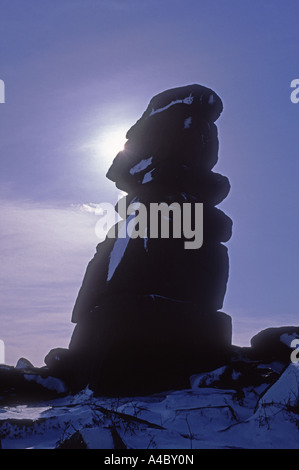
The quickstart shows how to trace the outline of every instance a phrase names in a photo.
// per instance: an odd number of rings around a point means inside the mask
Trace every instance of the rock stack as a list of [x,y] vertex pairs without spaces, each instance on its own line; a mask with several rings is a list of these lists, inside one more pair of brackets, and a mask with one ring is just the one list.
[[[232,222],[217,206],[228,194],[230,187],[228,179],[212,171],[218,159],[218,140],[215,122],[223,110],[222,101],[213,90],[199,85],[191,85],[165,91],[152,99],[143,115],[128,132],[125,147],[115,158],[106,176],[128,195],[116,207],[123,219],[116,227],[116,237],[107,236],[97,247],[97,252],[89,264],[74,307],[72,320],[76,325],[68,351],[53,350],[46,359],[47,366],[57,374],[65,375],[68,370],[69,380],[81,386],[85,383],[101,394],[135,394],[160,390],[167,387],[187,386],[191,374],[214,368],[224,363],[231,344],[231,318],[221,311],[226,288],[229,268],[227,249],[222,243],[231,238]],[[169,210],[161,216],[153,231],[152,209],[161,204]],[[187,235],[184,222],[188,207],[191,223]],[[168,222],[169,232],[166,236],[162,229]],[[132,236],[132,222],[139,236]]]

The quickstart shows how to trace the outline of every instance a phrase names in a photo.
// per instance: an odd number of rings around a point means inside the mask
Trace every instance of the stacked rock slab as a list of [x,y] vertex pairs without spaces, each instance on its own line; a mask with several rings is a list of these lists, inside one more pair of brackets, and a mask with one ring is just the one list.
[[[128,234],[128,225],[138,213],[127,215],[126,220],[117,224],[119,237],[106,239],[97,246],[97,252],[89,264],[74,307],[72,321],[77,324],[70,342],[68,354],[63,357],[56,353],[56,361],[48,357],[48,363],[55,368],[67,363],[69,370],[76,370],[76,378],[80,384],[87,383],[100,393],[131,394],[160,390],[169,387],[186,386],[190,375],[200,371],[212,369],[225,362],[231,343],[231,318],[221,311],[228,278],[229,265],[227,249],[223,244],[231,238],[232,222],[217,206],[228,194],[230,187],[228,179],[212,170],[218,159],[218,140],[215,122],[223,110],[222,101],[214,91],[199,85],[191,85],[165,91],[152,99],[143,115],[128,132],[125,148],[115,158],[107,174],[117,187],[127,193],[125,200],[126,207],[133,203],[143,204],[149,215],[153,203],[177,204],[183,209],[183,204],[190,203],[193,225],[196,203],[203,203],[203,226],[194,228],[203,230],[203,243],[199,248],[186,248],[186,236],[175,238],[171,232],[169,238],[151,237],[151,220],[148,216],[144,235],[132,239]],[[169,228],[173,224],[174,213],[169,211]],[[116,210],[125,204],[123,200],[116,205]]]

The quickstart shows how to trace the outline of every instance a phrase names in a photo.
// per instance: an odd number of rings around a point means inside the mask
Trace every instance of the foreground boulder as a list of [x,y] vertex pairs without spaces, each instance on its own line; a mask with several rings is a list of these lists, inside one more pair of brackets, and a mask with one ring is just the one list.
[[17,363],[16,367],[4,365],[0,365],[0,405],[13,405],[38,402],[42,400],[54,399],[58,397],[66,395],[70,390],[62,379],[58,378],[55,373],[51,375],[47,367],[37,368],[33,367],[27,359],[21,358]]
[[[279,360],[287,364],[290,360],[290,356],[297,346],[299,346],[299,326],[286,326],[282,327],[274,327],[263,330],[254,336],[251,340],[252,355],[266,361]],[[298,341],[293,341],[297,339]]]

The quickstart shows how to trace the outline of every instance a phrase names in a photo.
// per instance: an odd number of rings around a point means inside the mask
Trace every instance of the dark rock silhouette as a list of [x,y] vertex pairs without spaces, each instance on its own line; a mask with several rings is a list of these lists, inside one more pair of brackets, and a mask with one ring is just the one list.
[[[128,140],[123,151],[116,156],[107,174],[117,187],[127,192],[127,197],[117,203],[115,210],[125,219],[116,225],[118,237],[108,237],[97,246],[95,257],[89,262],[73,311],[72,320],[76,324],[68,349],[56,348],[50,351],[45,359],[46,366],[37,368],[24,358],[20,359],[15,367],[0,364],[0,402],[7,405],[53,399],[77,392],[87,386],[97,394],[117,396],[142,395],[172,389],[195,387],[207,387],[233,391],[240,403],[247,400],[250,394],[263,400],[270,385],[286,386],[295,363],[299,362],[299,326],[268,328],[255,335],[251,340],[251,347],[240,347],[231,344],[231,318],[221,311],[226,290],[229,267],[227,249],[223,244],[231,238],[232,222],[217,206],[229,194],[230,186],[227,178],[212,171],[218,157],[217,129],[214,123],[222,112],[222,102],[215,92],[198,84],[166,91],[154,97],[143,115],[127,133]],[[175,203],[177,211],[189,203],[192,229],[203,228],[203,243],[186,249],[186,242],[192,242],[190,235],[184,232],[184,220],[180,219],[180,237],[176,234],[177,222],[175,211],[170,210],[163,218],[168,220],[169,237],[163,238],[161,217],[158,237],[151,237],[153,221],[148,215],[153,204],[162,204],[169,208]],[[128,226],[138,215],[141,205],[146,209],[146,223],[143,231],[138,227],[140,237],[134,238],[128,235]],[[61,448],[86,448],[84,429],[62,444]],[[196,208],[199,203],[203,203],[202,226],[197,228]],[[133,203],[137,204],[135,212],[127,213],[127,208]],[[298,412],[298,402],[290,410]]]
[[[196,225],[196,203],[203,203],[203,226],[194,228],[203,230],[203,245],[186,250],[187,237],[180,226],[182,237],[176,238],[171,231],[169,238],[151,238],[151,218],[146,219],[147,233],[144,237],[108,238],[98,245],[96,254],[89,264],[73,312],[72,320],[77,324],[64,360],[56,351],[46,358],[46,363],[56,371],[64,365],[76,364],[76,377],[80,383],[89,383],[92,388],[104,393],[131,393],[186,385],[191,373],[211,368],[224,362],[231,344],[231,318],[221,311],[226,288],[229,266],[227,248],[221,243],[230,240],[233,222],[216,206],[227,196],[230,186],[227,178],[211,171],[218,158],[218,146],[217,129],[214,123],[222,111],[222,102],[214,91],[199,85],[192,85],[166,91],[154,97],[143,115],[128,132],[125,148],[115,158],[107,174],[117,187],[127,192],[126,207],[133,203],[142,203],[149,214],[153,203],[178,204],[181,209],[188,203],[192,211],[191,225]],[[132,217],[128,215],[126,221],[118,224],[119,232],[125,229]],[[169,226],[173,227],[175,215],[169,211]]]
[[[282,327],[274,327],[263,330],[250,339],[251,344],[252,356],[268,362],[271,361],[279,360],[285,363],[290,362],[290,355],[293,350],[299,346],[299,326],[284,326]],[[296,339],[298,337],[297,345],[292,347],[292,341]]]
[[24,403],[28,403],[37,402],[42,399],[48,400],[57,398],[66,395],[69,391],[67,385],[60,379],[50,374],[47,367],[37,368],[32,365],[27,359],[21,358],[18,362],[15,367],[6,365],[0,365],[0,404],[13,405]]

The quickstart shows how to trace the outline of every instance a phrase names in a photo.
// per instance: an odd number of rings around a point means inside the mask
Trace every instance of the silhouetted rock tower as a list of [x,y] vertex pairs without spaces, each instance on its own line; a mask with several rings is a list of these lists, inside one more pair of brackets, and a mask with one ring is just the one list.
[[[128,132],[125,147],[115,158],[107,174],[118,188],[127,192],[125,207],[134,204],[137,209],[117,225],[117,238],[107,238],[97,246],[97,252],[89,264],[74,307],[72,320],[76,325],[68,350],[61,354],[57,351],[49,354],[46,361],[50,368],[68,372],[71,380],[86,383],[99,392],[117,394],[156,391],[169,387],[185,386],[191,374],[222,364],[231,345],[231,318],[221,311],[228,278],[229,265],[227,249],[223,243],[231,238],[232,222],[217,206],[228,194],[230,188],[229,179],[211,171],[218,159],[218,140],[216,122],[223,109],[221,100],[214,91],[199,85],[191,85],[164,91],[153,98],[142,116]],[[159,219],[159,231],[166,218],[170,226],[169,237],[152,236],[152,219],[148,215],[143,236],[131,237],[128,228],[141,204],[148,214],[161,203],[166,207],[176,207],[182,217],[178,220],[173,209]],[[187,238],[183,226],[184,209],[189,206],[193,231],[202,229],[203,243],[198,247]],[[172,227],[181,220],[180,237]],[[200,202],[203,211],[201,219],[195,219]],[[115,208],[120,209],[121,200]]]

